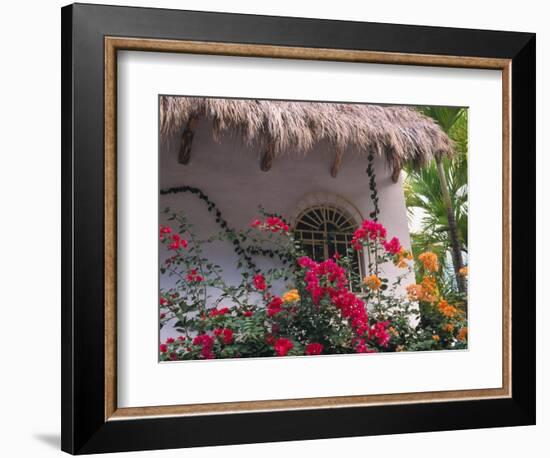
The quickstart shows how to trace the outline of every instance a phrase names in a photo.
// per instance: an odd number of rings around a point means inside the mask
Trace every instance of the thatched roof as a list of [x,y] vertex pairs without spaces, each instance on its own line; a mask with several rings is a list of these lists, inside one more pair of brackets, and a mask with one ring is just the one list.
[[385,155],[389,165],[395,170],[400,170],[404,163],[409,162],[418,167],[423,165],[437,155],[452,155],[453,143],[435,121],[423,115],[413,108],[404,106],[389,106],[342,103],[299,102],[172,96],[162,96],[160,102],[160,132],[165,139],[171,133],[184,131],[190,121],[205,118],[212,122],[213,135],[216,139],[224,132],[238,132],[247,144],[257,145],[261,148],[270,147],[274,158],[282,154],[308,153],[318,142],[327,141],[338,151],[352,150],[366,155],[370,150],[378,155]]

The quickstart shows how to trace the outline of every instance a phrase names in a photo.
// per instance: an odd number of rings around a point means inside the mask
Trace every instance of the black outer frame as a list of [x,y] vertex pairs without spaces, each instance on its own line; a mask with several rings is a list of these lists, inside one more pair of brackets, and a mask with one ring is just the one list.
[[[356,436],[535,424],[535,358],[535,258],[521,252],[521,240],[535,240],[535,34],[525,33],[339,21],[80,4],[62,7],[62,401],[62,450],[76,454]],[[506,399],[426,403],[345,408],[105,421],[104,416],[104,51],[104,36],[155,38],[427,54],[512,59],[512,276],[514,284],[512,291],[512,398]]]

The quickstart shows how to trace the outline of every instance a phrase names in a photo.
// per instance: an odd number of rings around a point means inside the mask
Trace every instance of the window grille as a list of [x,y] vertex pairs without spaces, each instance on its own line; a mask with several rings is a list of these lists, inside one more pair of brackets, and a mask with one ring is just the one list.
[[[341,256],[346,256],[350,247],[353,234],[357,227],[356,223],[350,215],[335,206],[327,205],[317,205],[302,212],[296,220],[294,231],[296,239],[300,241],[307,256],[318,262],[328,259],[337,253]],[[353,249],[353,256],[351,262],[353,272],[362,278],[364,274],[362,254]]]

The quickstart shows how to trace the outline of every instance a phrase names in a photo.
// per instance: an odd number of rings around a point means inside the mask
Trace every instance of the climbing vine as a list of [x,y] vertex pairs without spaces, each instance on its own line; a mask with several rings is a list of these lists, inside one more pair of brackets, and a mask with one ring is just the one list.
[[372,220],[378,221],[379,209],[379,201],[376,183],[376,175],[374,169],[374,155],[371,150],[368,155],[368,166],[366,172],[369,178],[369,184],[370,196],[373,203],[374,209],[369,215]]
[[[288,254],[276,249],[266,249],[255,246],[243,246],[243,243],[247,240],[245,235],[241,233],[238,237],[236,231],[230,227],[228,223],[217,206],[203,191],[198,188],[190,186],[180,186],[160,190],[161,195],[184,193],[188,193],[194,195],[200,200],[204,202],[207,207],[208,212],[214,215],[216,222],[232,242],[234,251],[238,256],[243,258],[248,268],[256,273],[260,271],[254,262],[252,256],[262,256],[272,258],[276,257],[285,264],[291,263],[291,258]],[[265,216],[275,216],[286,222],[283,217],[274,213],[268,213],[260,209],[261,213]]]

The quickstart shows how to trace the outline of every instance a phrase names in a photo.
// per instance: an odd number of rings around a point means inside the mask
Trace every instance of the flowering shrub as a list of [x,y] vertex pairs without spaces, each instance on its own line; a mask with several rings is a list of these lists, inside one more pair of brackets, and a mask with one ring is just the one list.
[[[227,231],[205,240],[199,239],[183,214],[171,213],[166,209],[170,225],[160,226],[160,241],[170,253],[160,267],[161,274],[172,278],[173,287],[160,291],[160,326],[171,325],[181,334],[176,338],[169,338],[159,345],[161,361],[179,360],[271,356],[289,356],[465,348],[467,341],[465,317],[459,304],[450,304],[439,294],[438,281],[439,259],[432,253],[423,253],[418,259],[425,273],[421,283],[406,286],[407,295],[399,293],[400,286],[411,269],[412,256],[395,237],[388,239],[385,227],[377,222],[365,220],[353,235],[351,250],[366,250],[369,254],[368,276],[359,279],[351,267],[353,252],[318,262],[304,256],[287,223],[277,216],[264,214],[262,219],[254,220],[246,231]],[[244,247],[236,263],[242,277],[238,283],[229,284],[224,278],[222,269],[203,254],[203,247],[209,243],[227,239]],[[282,262],[273,267],[262,270],[250,262],[251,254],[277,256]],[[390,283],[383,275],[383,267],[391,262],[404,272]],[[277,294],[282,285],[286,286],[285,293]]]

